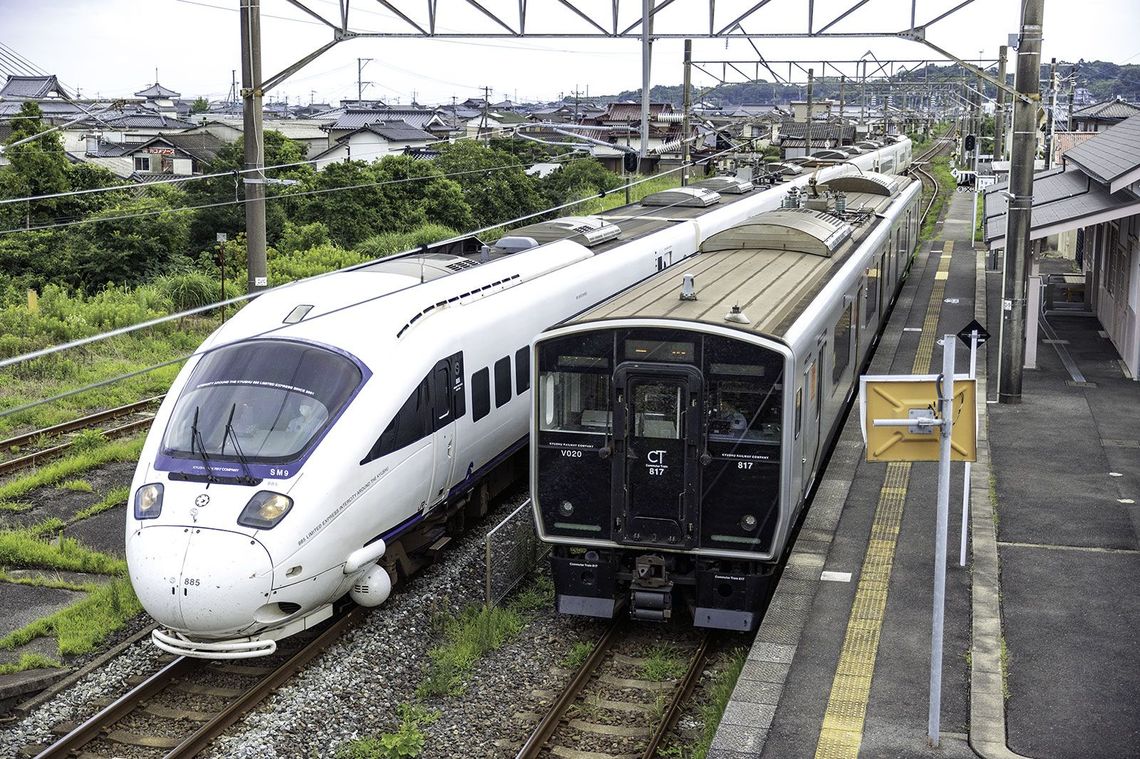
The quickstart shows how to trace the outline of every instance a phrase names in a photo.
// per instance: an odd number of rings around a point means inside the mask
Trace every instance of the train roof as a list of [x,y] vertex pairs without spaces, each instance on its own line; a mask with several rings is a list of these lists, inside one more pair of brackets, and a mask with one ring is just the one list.
[[[782,339],[808,305],[881,221],[880,216],[912,180],[864,172],[860,175],[849,175],[820,186],[821,192],[843,188],[847,209],[841,218],[830,205],[827,210],[806,208],[782,209],[762,213],[709,238],[701,247],[701,252],[682,267],[670,268],[567,320],[563,327],[607,320],[644,319],[680,320],[743,330]],[[687,275],[693,275],[696,299],[685,299],[680,296]],[[860,185],[869,191],[861,192],[851,189]]]

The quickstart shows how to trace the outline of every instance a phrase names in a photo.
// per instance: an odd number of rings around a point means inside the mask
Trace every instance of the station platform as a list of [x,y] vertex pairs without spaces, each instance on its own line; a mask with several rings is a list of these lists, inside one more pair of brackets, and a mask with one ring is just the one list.
[[[1128,377],[1096,318],[1078,313],[1049,316],[1051,331],[1040,336],[1036,368],[1024,370],[1021,404],[996,404],[1001,273],[986,271],[986,254],[970,243],[973,194],[954,194],[938,238],[919,250],[869,374],[940,373],[942,334],[955,334],[975,318],[995,336],[978,354],[979,452],[971,473],[966,566],[959,566],[964,464],[952,465],[939,742],[933,749],[927,736],[938,463],[866,463],[857,410],[849,416],[709,751],[710,759],[825,757],[1135,757],[1140,755],[1140,473],[1140,383]],[[967,371],[969,351],[957,340],[956,371]],[[1063,273],[1069,262],[1045,259],[1041,270]]]

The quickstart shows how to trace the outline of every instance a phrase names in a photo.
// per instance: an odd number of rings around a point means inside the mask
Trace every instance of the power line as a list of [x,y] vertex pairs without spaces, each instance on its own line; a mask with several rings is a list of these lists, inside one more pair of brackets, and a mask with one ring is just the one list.
[[[265,293],[260,291],[118,329],[0,361],[1,368],[130,333],[206,311],[254,298]],[[0,411],[1,418],[80,394],[187,360],[197,355],[205,355],[246,340],[265,337],[292,325],[282,324],[238,340],[187,354],[144,368],[99,381],[52,396]],[[656,179],[683,170],[688,164],[616,188],[473,231],[435,243],[443,245],[569,207]],[[289,287],[301,282],[307,282],[340,273],[346,273],[372,265],[379,259],[373,259],[362,263],[288,283],[270,289]],[[368,303],[391,294],[385,293],[351,302],[310,318],[314,320]],[[632,216],[659,214],[677,204],[667,206],[646,208]],[[714,158],[731,151],[727,150],[710,157]],[[404,253],[415,253],[415,248]]]

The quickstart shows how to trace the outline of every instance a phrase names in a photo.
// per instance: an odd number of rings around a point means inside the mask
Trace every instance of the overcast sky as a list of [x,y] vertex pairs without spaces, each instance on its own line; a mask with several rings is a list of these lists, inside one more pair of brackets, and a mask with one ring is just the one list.
[[[128,96],[158,81],[188,97],[226,98],[233,69],[240,69],[238,0],[0,0],[0,42],[86,96]],[[563,93],[611,94],[640,87],[640,45],[632,40],[531,39],[372,39],[345,40],[283,83],[270,95],[296,102],[329,102],[357,96],[357,58],[373,59],[364,67],[365,97],[397,102],[439,103],[481,95],[483,85],[491,88],[492,99],[551,100]],[[1043,58],[1140,63],[1139,0],[1045,0]],[[1019,0],[977,0],[927,30],[929,39],[963,58],[996,58],[997,48],[1018,30]],[[331,31],[284,0],[262,0],[263,75],[270,76],[331,39]],[[859,58],[869,51],[879,58],[938,58],[927,46],[895,38],[755,41],[767,59]],[[871,0],[831,30],[853,32],[896,30],[909,26],[911,0]],[[742,26],[750,32],[804,29],[807,0],[773,0]],[[708,0],[676,0],[658,16],[655,31],[669,33],[708,28]],[[529,0],[528,32],[588,31],[587,25],[553,0]],[[407,29],[376,0],[352,0],[348,26],[356,31]],[[502,30],[459,0],[440,0],[438,30]],[[682,77],[681,41],[665,39],[654,44],[652,84],[679,84]],[[695,60],[756,60],[756,55],[746,41],[698,40],[693,43]],[[856,0],[815,0],[816,29],[854,4]],[[755,4],[756,0],[716,0],[716,20],[724,25]],[[960,0],[917,0],[920,24],[957,5]],[[483,0],[483,6],[503,12],[506,23],[517,26],[518,0]],[[300,0],[329,19],[337,17],[337,0]],[[426,0],[390,0],[400,10],[415,9],[417,22],[426,17]],[[631,25],[640,13],[637,1],[622,0],[622,27]],[[606,17],[609,0],[577,0]],[[710,86],[715,80],[694,73],[694,85]]]

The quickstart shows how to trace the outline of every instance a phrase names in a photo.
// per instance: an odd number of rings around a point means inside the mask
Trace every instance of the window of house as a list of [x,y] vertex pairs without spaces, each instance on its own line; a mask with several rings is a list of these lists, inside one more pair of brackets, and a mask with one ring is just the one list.
[[495,400],[496,408],[503,406],[511,399],[511,369],[509,357],[504,357],[495,362],[494,366],[495,380]]
[[485,367],[473,374],[471,384],[473,421],[478,421],[490,412],[490,378],[489,369]]
[[530,384],[530,354],[528,346],[515,351],[515,370],[516,394],[521,394],[529,390]]
[[148,172],[151,170],[150,165],[150,156],[134,156],[134,170],[137,171]]

